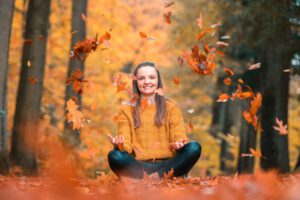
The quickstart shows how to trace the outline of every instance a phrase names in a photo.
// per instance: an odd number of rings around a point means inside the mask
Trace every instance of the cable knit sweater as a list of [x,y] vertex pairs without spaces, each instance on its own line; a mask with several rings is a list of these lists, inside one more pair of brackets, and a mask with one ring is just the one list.
[[129,154],[133,154],[137,160],[151,160],[168,158],[173,157],[175,152],[169,148],[169,143],[174,142],[180,139],[187,139],[182,114],[180,110],[176,104],[166,99],[166,123],[160,127],[155,126],[154,118],[156,111],[156,105],[147,105],[140,113],[141,126],[138,128],[134,128],[133,107],[128,105],[123,105],[120,109],[118,115],[118,119],[117,126],[119,135],[123,135],[125,139],[124,144],[124,148]]

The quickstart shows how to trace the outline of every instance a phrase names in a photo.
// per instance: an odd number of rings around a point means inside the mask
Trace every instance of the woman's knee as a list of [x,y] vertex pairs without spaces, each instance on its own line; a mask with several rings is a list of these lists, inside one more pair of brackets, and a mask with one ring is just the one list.
[[109,164],[115,164],[120,163],[124,160],[124,156],[120,150],[115,149],[111,151],[110,151],[108,155],[108,160]]
[[188,145],[187,143],[185,147],[185,151],[187,151],[187,153],[191,156],[199,158],[200,157],[202,148],[201,144],[195,141],[192,141],[188,143]]

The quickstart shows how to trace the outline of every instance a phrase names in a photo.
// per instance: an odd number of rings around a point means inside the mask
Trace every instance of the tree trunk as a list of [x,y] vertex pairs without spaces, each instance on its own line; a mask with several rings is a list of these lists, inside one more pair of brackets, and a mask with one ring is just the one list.
[[216,85],[216,91],[215,100],[213,103],[213,116],[212,123],[210,131],[213,136],[221,138],[220,164],[220,168],[224,173],[229,174],[234,172],[234,169],[230,166],[228,164],[229,161],[233,161],[234,157],[232,153],[229,150],[230,145],[226,139],[223,137],[227,137],[227,133],[230,133],[231,129],[234,124],[236,120],[233,118],[237,115],[231,114],[232,110],[235,110],[235,102],[231,102],[231,99],[227,102],[222,103],[220,102],[216,102],[218,96],[221,92],[230,93],[232,89],[232,88],[229,87],[224,85],[223,81],[225,77],[223,76],[219,76]]
[[276,46],[270,44],[270,48],[264,54],[262,65],[262,74],[261,78],[262,86],[262,95],[263,99],[261,112],[262,126],[263,131],[261,135],[261,146],[262,154],[268,159],[261,159],[261,167],[266,170],[272,169],[276,169],[282,172],[290,172],[289,162],[288,145],[288,140],[287,136],[279,134],[273,127],[275,124],[275,119],[276,117],[283,121],[284,124],[287,124],[288,116],[288,104],[289,82],[289,73],[284,73],[283,71],[290,63],[291,56],[284,51],[284,48],[279,48],[282,47],[278,45]]
[[6,119],[7,113],[7,102],[6,98],[7,88],[7,81],[9,62],[8,63],[9,55],[9,45],[13,15],[14,7],[14,0],[0,0],[0,45],[0,102],[0,174],[7,174],[9,171],[9,164],[7,144],[7,136],[6,127],[7,117]]
[[18,90],[16,108],[14,120],[11,156],[12,164],[20,166],[24,169],[24,173],[29,175],[34,174],[37,170],[37,165],[35,153],[35,142],[39,128],[39,124],[41,101],[43,89],[43,81],[46,55],[47,35],[49,24],[50,0],[30,0],[26,18],[25,39],[31,39],[33,44],[24,43],[23,48],[22,62],[20,78]]
[[[244,119],[242,116],[242,119],[240,133],[240,139],[239,152],[238,165],[237,169],[239,174],[247,173],[251,173],[250,174],[254,172],[255,159],[252,157],[241,157],[240,155],[243,153],[250,153],[250,148],[256,149],[257,135],[256,137],[257,132],[253,127],[253,126],[248,124]],[[255,70],[251,71],[246,71],[241,78],[247,85],[251,87],[252,91],[255,93],[259,90],[260,86],[260,79],[259,81],[260,70]],[[243,110],[239,113],[242,115]]]
[[[82,18],[82,14],[87,14],[87,8],[88,0],[73,0],[72,9],[72,28],[71,26],[72,31],[77,31],[76,34],[72,34],[71,50],[72,50],[75,43],[84,40],[86,37],[86,25]],[[64,127],[64,138],[66,139],[67,143],[71,145],[72,146],[77,146],[81,143],[80,139],[80,135],[79,131],[73,131],[69,124],[67,120],[65,120]],[[70,77],[73,71],[77,69],[80,69],[83,74],[84,70],[84,62],[74,59],[70,58],[67,77]],[[66,87],[65,104],[66,106],[66,102],[73,96],[77,97],[79,106],[80,110],[81,108],[81,100],[82,102],[81,96],[76,93],[73,89],[71,83],[70,85]],[[67,111],[66,114],[67,116]]]
[[299,172],[300,170],[300,155],[299,153],[298,159],[296,165],[294,169],[294,172]]

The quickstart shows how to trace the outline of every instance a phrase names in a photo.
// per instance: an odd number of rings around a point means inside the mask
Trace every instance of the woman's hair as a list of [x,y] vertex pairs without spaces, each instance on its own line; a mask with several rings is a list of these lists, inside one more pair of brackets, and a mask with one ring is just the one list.
[[[155,118],[154,116],[155,125],[159,127],[163,125],[164,123],[165,118],[166,114],[166,100],[164,96],[158,95],[156,92],[155,96],[156,110]],[[139,111],[142,97],[140,92],[138,88],[137,81],[138,80],[134,79],[132,81],[133,92],[138,95],[138,98],[134,107],[133,113],[135,129],[141,126]],[[163,88],[163,85],[160,73],[155,64],[156,63],[150,62],[143,62],[139,64],[138,64],[133,73],[134,77],[136,77],[139,69],[147,66],[152,67],[156,70],[158,78],[158,88]]]

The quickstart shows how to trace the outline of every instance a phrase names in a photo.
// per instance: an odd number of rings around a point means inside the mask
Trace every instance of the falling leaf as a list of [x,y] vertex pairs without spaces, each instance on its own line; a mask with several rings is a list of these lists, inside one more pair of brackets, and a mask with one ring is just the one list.
[[28,80],[30,84],[36,84],[38,81],[38,79],[33,77],[29,77]]
[[222,25],[221,23],[215,23],[217,24],[213,24],[212,23],[211,28],[215,28]]
[[279,132],[280,135],[286,135],[288,134],[287,125],[283,125],[283,121],[278,119],[276,116],[276,124],[279,126],[273,126],[274,129]]
[[252,70],[257,69],[261,67],[261,63],[255,63],[257,64],[253,64],[247,69]]
[[71,32],[72,35],[77,33],[79,31],[75,30]]
[[28,45],[32,45],[33,44],[33,40],[31,39],[24,39],[24,44]]
[[183,59],[181,56],[178,56],[177,60],[180,67],[181,66],[182,68],[184,60]]
[[256,151],[255,149],[251,148],[249,149],[251,154],[255,157],[262,157],[262,154],[260,149]]
[[203,21],[202,12],[200,12],[200,14],[198,18],[197,19],[197,24],[199,28],[202,28],[203,26]]
[[99,102],[97,101],[95,101],[91,104],[90,109],[92,111],[94,111],[97,107]]
[[223,94],[220,94],[217,100],[217,102],[224,102],[229,101],[227,100],[231,97],[225,93],[221,93]]
[[221,41],[217,41],[216,45],[217,43],[217,46],[221,47],[225,47],[229,46],[229,44],[225,42]]
[[219,56],[222,57],[224,56],[224,52],[219,50],[215,53]]
[[165,2],[164,8],[165,7],[166,8],[171,6],[175,4],[174,2]]
[[68,100],[67,103],[66,109],[68,112],[67,118],[69,123],[72,122],[73,128],[73,130],[77,129],[78,131],[82,126],[83,128],[84,117],[83,119],[83,114],[79,111],[77,110],[79,106],[77,105],[75,101],[72,98]]
[[202,31],[198,33],[196,37],[198,41],[199,40],[201,39],[205,36],[206,32],[206,31]]
[[87,17],[83,12],[81,15],[82,20],[87,23]]
[[194,113],[194,109],[190,108],[192,109],[188,109],[187,112],[191,114]]
[[28,61],[26,63],[27,67],[31,67],[31,63],[30,60],[26,60]]
[[140,37],[143,38],[148,38],[147,34],[143,32],[139,32]]
[[219,37],[224,40],[226,39],[230,39],[230,36],[227,35]]
[[43,40],[43,35],[39,34],[37,37],[39,41]]
[[[97,33],[96,36],[93,38],[88,38],[78,42],[74,45],[73,49],[70,53],[70,57],[76,59],[83,61],[86,59],[89,54],[97,49],[98,45],[102,43],[104,41],[99,42],[97,38]],[[103,38],[103,37],[104,36],[100,37]]]
[[291,72],[291,69],[284,69],[283,72]]
[[203,47],[206,54],[210,53],[211,50],[210,49],[208,45],[207,44],[203,44]]
[[233,76],[234,74],[232,70],[226,67],[224,67],[224,71],[230,76]]
[[228,76],[227,78],[225,78],[223,82],[224,82],[224,84],[229,86],[230,84],[231,86],[231,80]]
[[180,79],[176,76],[174,76],[172,80],[173,80],[173,82],[177,85],[180,83]]
[[172,12],[170,11],[166,12],[168,13],[164,13],[164,17],[165,21],[167,24],[171,24],[171,18]]
[[187,124],[187,129],[186,127],[187,131],[186,129],[187,132],[192,132],[194,129],[193,125],[191,121],[191,118],[189,118],[189,120]]
[[240,78],[239,77],[238,82],[239,84],[243,84],[245,82]]
[[117,89],[116,93],[120,92],[121,91],[126,90],[126,88],[127,82],[121,82],[117,85]]

